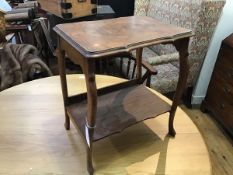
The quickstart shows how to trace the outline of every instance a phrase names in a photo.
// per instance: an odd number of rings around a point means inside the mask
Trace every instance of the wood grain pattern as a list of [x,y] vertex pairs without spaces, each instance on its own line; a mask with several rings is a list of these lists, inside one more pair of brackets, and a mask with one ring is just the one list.
[[160,43],[171,42],[180,38],[188,38],[193,35],[190,30],[170,25],[164,24],[159,21],[149,17],[130,16],[132,17],[125,17],[105,20],[84,22],[65,24],[59,24],[53,29],[72,46],[82,54],[85,58],[91,57],[95,57],[104,56],[116,53],[125,52],[138,48]]
[[202,105],[202,109],[210,111],[215,117],[233,137],[233,35],[231,35],[225,39],[222,43],[211,79],[205,99]]
[[217,121],[213,119],[213,118],[210,114],[206,113],[202,113],[199,109],[188,109],[183,105],[180,107],[187,113],[190,118],[195,124],[203,137],[209,152],[212,170],[212,175],[231,175],[233,171],[233,140],[229,136],[222,128]]
[[87,89],[87,103],[85,104],[87,111],[87,112],[84,118],[84,122],[85,134],[87,149],[87,169],[90,175],[91,175],[95,172],[94,171],[92,160],[93,158],[92,153],[93,143],[94,131],[96,124],[97,101],[97,90],[96,86],[95,69],[95,60],[85,60],[84,62],[83,71],[85,76],[85,80]]
[[[59,16],[63,18],[62,13],[70,13],[72,14],[72,18],[82,17],[86,16],[93,15],[92,10],[92,9],[97,8],[97,5],[91,3],[91,0],[87,0],[84,2],[79,2],[76,0],[38,0],[38,1],[40,4],[42,9],[51,13],[57,16]],[[71,8],[66,10],[67,9],[62,9],[60,4],[61,2],[70,3],[72,4],[72,6]]]
[[[165,102],[153,93],[148,89],[142,85],[135,87],[131,87],[120,90],[107,94],[98,97],[98,101],[96,118],[96,122],[94,136],[93,140],[95,141],[116,133],[118,133],[130,126],[136,124],[141,121],[155,117],[159,115],[170,111],[170,105]],[[73,119],[75,124],[80,128],[83,135],[86,136],[85,129],[86,122],[85,118],[87,115],[87,102],[85,99],[84,101],[68,106],[67,109],[69,116]]]
[[93,0],[85,0],[85,2],[79,2],[76,0],[66,0],[68,4],[69,3],[72,3],[72,8],[66,11],[69,13],[72,13],[73,15],[73,17],[80,17],[89,16],[94,14],[96,14],[92,12],[92,10],[97,8],[97,4],[92,4],[91,1]]
[[[13,87],[0,93],[0,133],[1,137],[0,142],[0,174],[22,175],[25,174],[38,174],[83,175],[87,174],[86,169],[86,158],[85,145],[73,125],[71,125],[71,130],[67,131],[62,127],[64,120],[64,111],[59,77],[55,76],[30,82]],[[208,152],[201,136],[198,130],[185,112],[178,107],[175,122],[176,130],[177,134],[175,139],[170,139],[167,135],[167,125],[168,113],[138,124],[127,129],[120,134],[114,135],[100,141],[94,143],[93,161],[96,169],[95,174],[100,175],[106,174],[113,175],[130,175],[141,174],[145,175],[154,174],[165,174],[178,175],[182,174],[197,175],[212,175],[211,168],[208,156]],[[74,95],[80,93],[86,92],[85,77],[82,75],[68,75],[67,78],[69,95]],[[103,76],[96,76],[97,88],[100,88],[121,82],[126,80],[113,77]],[[154,91],[151,91],[169,103],[172,102]]]
[[56,0],[37,0],[39,3],[42,9],[44,9],[44,10],[49,12],[53,14],[55,14],[59,16],[61,16],[61,13],[60,2],[59,2]]

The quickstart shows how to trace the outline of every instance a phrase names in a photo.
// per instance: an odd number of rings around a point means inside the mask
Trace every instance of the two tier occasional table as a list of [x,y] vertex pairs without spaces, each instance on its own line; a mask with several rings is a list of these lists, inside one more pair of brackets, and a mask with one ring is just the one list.
[[[59,47],[58,48],[58,57],[61,82],[65,111],[65,125],[66,129],[70,129],[70,118],[76,127],[82,134],[87,146],[87,169],[91,175],[94,171],[92,163],[92,148],[93,142],[106,137],[112,134],[120,132],[126,128],[141,121],[152,118],[164,113],[169,112],[169,134],[175,137],[175,131],[173,126],[173,122],[178,102],[183,92],[187,80],[188,72],[188,66],[187,62],[189,37],[193,35],[190,30],[176,27],[171,25],[164,24],[150,17],[145,17],[134,16],[130,17],[126,17],[106,20],[75,23],[63,24],[57,25],[54,29],[58,36]],[[141,77],[141,59],[143,47],[158,44],[174,44],[180,55],[180,73],[177,88],[172,105],[168,104],[153,93],[142,84]],[[95,71],[95,61],[99,59],[105,59],[132,51],[136,49],[137,75],[137,79],[126,81],[121,83],[98,89],[96,88]],[[87,88],[87,93],[83,93],[75,96],[68,96],[65,68],[65,54],[75,63],[80,65],[84,74]]]

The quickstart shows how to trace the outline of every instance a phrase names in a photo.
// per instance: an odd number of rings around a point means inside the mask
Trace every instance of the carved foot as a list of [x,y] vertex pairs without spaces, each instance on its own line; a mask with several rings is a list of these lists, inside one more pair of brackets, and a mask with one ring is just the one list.
[[175,137],[176,133],[177,132],[173,129],[175,128],[169,128],[169,132],[168,135],[172,137]]
[[70,130],[70,120],[68,116],[66,116],[64,125],[66,130]]
[[87,168],[89,175],[93,175],[94,173],[94,169],[92,163],[88,163]]
[[64,123],[64,126],[66,130],[70,130],[70,124],[66,123]]
[[175,129],[174,128],[174,123],[173,125],[174,121],[174,118],[176,109],[174,109],[170,112],[169,121],[168,129],[169,129],[168,135],[172,137],[175,137],[176,133]]

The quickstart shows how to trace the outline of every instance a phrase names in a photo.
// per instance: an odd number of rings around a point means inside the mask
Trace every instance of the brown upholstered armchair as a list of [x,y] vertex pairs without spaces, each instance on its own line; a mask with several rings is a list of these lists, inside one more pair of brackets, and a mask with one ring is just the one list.
[[[189,63],[190,71],[188,79],[188,86],[190,87],[194,86],[199,73],[208,48],[211,37],[214,31],[221,13],[223,7],[225,3],[225,0],[179,0],[135,0],[135,15],[146,15],[167,23],[190,29],[194,32],[195,36],[191,38],[189,45]],[[175,48],[171,45],[156,45],[156,46],[144,48],[143,53],[143,59],[156,68],[158,72],[157,76],[152,76],[151,81],[151,87],[163,93],[175,91],[178,79],[179,71],[179,65],[178,61],[179,55]],[[133,72],[133,68],[131,68],[131,73]],[[125,65],[127,65],[125,60]]]

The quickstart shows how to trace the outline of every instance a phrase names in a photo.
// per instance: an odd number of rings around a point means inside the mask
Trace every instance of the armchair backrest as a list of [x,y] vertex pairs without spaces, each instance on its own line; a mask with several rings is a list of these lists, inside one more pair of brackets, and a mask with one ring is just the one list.
[[146,16],[147,14],[148,9],[150,1],[151,0],[135,0],[134,13],[134,15],[141,16]]
[[[149,16],[164,22],[178,26],[190,29],[194,32],[195,36],[191,38],[189,46],[189,62],[191,71],[195,71],[199,70],[202,64],[206,54],[211,38],[219,19],[221,12],[226,0],[135,0],[135,15],[144,15]],[[170,46],[160,46],[159,54],[166,54],[166,52],[175,52],[174,48]]]

